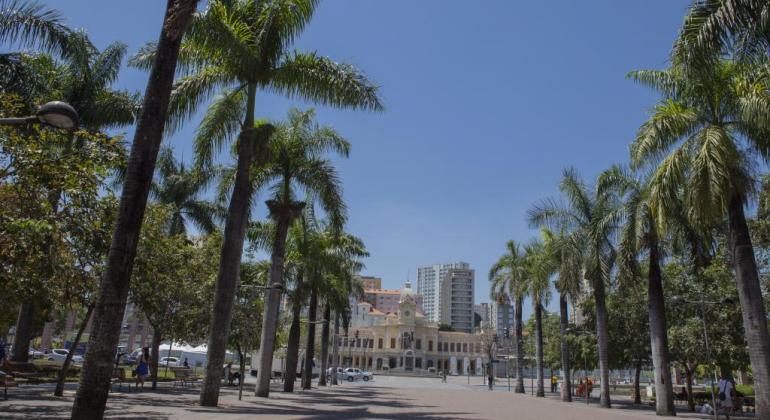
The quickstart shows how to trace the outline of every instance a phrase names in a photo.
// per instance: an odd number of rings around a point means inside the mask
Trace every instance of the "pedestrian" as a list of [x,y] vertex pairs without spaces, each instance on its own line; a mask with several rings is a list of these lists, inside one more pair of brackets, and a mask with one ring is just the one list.
[[717,390],[718,399],[717,406],[722,409],[727,419],[729,420],[734,408],[733,403],[733,399],[735,392],[735,386],[731,379],[723,377],[718,382]]
[[139,358],[137,362],[137,368],[135,369],[136,377],[136,387],[139,388],[140,383],[143,391],[144,380],[149,374],[149,365],[150,355],[148,347],[144,347],[140,353]]
[[557,392],[558,381],[558,377],[554,374],[551,378],[551,392],[553,393]]
[[183,365],[185,368],[189,368],[188,358],[186,356],[184,359]]
[[443,369],[442,372],[442,382],[445,383],[447,382],[447,373],[446,369]]

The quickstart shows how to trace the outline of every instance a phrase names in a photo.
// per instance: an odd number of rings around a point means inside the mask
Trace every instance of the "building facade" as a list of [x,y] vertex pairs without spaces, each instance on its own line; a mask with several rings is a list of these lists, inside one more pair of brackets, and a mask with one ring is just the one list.
[[483,370],[483,364],[488,361],[484,355],[482,342],[480,336],[468,333],[439,331],[438,324],[429,320],[417,310],[415,295],[408,282],[400,295],[398,312],[385,314],[375,309],[367,302],[361,302],[354,312],[360,316],[359,325],[350,329],[348,337],[340,337],[338,352],[338,362],[340,366],[349,366],[378,371],[410,372],[425,373],[446,370],[449,374],[480,375]]
[[372,276],[357,276],[361,282],[364,289],[382,289],[382,279],[378,277]]
[[445,277],[448,270],[457,268],[460,269],[469,269],[469,264],[464,262],[454,262],[456,263],[441,264],[426,266],[418,268],[417,277],[417,293],[423,295],[423,307],[424,313],[429,321],[438,323],[441,322],[441,306],[442,282]]
[[506,294],[497,297],[499,298],[490,303],[491,325],[499,337],[503,337],[505,329],[508,328],[510,334],[513,334],[514,320],[515,313],[514,312],[514,307],[511,303],[510,297]]
[[445,277],[442,282],[441,303],[441,313],[440,322],[450,325],[454,330],[472,333],[474,329],[474,270],[465,268],[452,268],[446,271]]
[[477,314],[480,319],[480,325],[473,325],[476,327],[485,328],[490,325],[490,308],[488,303],[482,301],[482,303],[474,305],[474,310],[475,314]]

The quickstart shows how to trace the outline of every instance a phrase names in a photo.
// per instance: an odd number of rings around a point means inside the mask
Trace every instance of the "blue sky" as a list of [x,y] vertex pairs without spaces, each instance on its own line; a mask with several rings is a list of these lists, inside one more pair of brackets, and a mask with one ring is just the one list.
[[[317,107],[318,121],[333,126],[353,143],[350,159],[338,162],[351,215],[348,230],[364,239],[371,254],[365,273],[383,277],[385,287],[400,288],[407,276],[414,280],[417,266],[460,260],[469,262],[476,271],[476,301],[488,301],[487,273],[509,238],[524,242],[538,233],[525,224],[526,210],[539,199],[554,194],[563,167],[574,166],[589,179],[611,164],[626,161],[629,142],[655,100],[654,94],[624,78],[629,69],[663,68],[689,0],[502,1],[432,0],[323,0],[313,20],[294,46],[357,65],[380,86],[388,111],[378,114]],[[66,16],[71,26],[86,29],[100,49],[116,39],[127,44],[131,55],[142,45],[157,38],[165,1],[153,0],[49,0],[44,2]],[[257,98],[258,117],[281,119],[290,106],[307,107],[311,105],[262,93]],[[195,119],[169,141],[178,157],[190,161]],[[143,92],[147,75],[126,68],[117,85]],[[267,216],[262,205],[253,212],[258,218]]]

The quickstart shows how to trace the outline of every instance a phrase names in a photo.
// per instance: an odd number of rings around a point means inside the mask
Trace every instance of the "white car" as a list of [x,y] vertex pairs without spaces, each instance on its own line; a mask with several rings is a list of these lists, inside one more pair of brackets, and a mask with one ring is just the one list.
[[28,353],[28,356],[32,359],[40,359],[45,358],[45,353],[37,350],[31,349],[30,349]]
[[363,379],[365,381],[369,381],[372,377],[372,373],[363,371],[357,368],[347,368],[339,372],[338,370],[338,379],[346,380],[352,382],[359,379]]
[[[47,360],[50,361],[60,362],[63,363],[68,355],[70,350],[64,349],[52,349],[47,355]],[[79,355],[73,355],[72,359],[72,363],[79,364],[83,362],[83,357]]]
[[176,357],[162,357],[159,362],[159,366],[161,366],[176,367],[180,365],[179,359]]

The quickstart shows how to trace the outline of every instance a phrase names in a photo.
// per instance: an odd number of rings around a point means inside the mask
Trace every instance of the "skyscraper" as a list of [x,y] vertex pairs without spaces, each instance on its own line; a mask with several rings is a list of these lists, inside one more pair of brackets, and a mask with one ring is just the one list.
[[440,298],[441,315],[440,320],[441,323],[449,324],[454,330],[463,332],[472,333],[474,329],[474,270],[466,268],[451,268],[447,270],[441,285],[442,290]]
[[469,269],[469,264],[464,262],[457,262],[453,263],[432,265],[418,268],[417,279],[417,293],[423,295],[423,307],[424,313],[427,319],[432,322],[441,322],[441,297],[442,289],[441,284],[446,275],[447,271],[454,268],[463,269]]
[[504,336],[504,330],[508,327],[510,336],[514,334],[513,330],[514,324],[514,308],[508,295],[504,294],[490,303],[490,314],[492,327],[500,338]]

